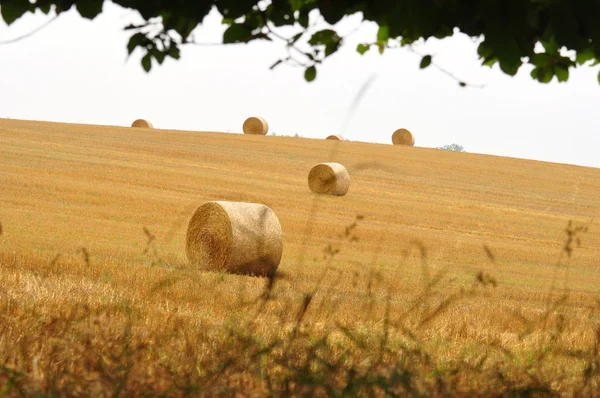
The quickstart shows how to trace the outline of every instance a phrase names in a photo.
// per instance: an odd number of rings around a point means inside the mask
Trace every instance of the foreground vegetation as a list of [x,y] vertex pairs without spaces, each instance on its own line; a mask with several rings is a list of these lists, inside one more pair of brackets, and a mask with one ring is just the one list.
[[[600,238],[593,218],[600,208],[597,192],[600,172],[594,169],[444,151],[285,137],[251,137],[0,120],[0,223],[0,395],[151,396],[229,395],[432,396],[597,396],[600,389],[600,299],[598,295]],[[275,279],[269,279],[193,271],[182,254],[187,219],[201,202],[214,199],[255,201],[267,204],[278,214],[285,234],[284,257]],[[347,164],[353,179],[349,194],[342,198],[318,198],[307,192],[306,173],[315,162],[332,159]]]
[[[84,255],[78,262],[49,261],[20,255],[0,256],[0,384],[4,395],[142,396],[233,395],[313,395],[348,396],[361,395],[466,396],[597,395],[600,390],[600,300],[582,303],[582,297],[560,288],[548,293],[539,306],[511,304],[492,274],[482,271],[474,275],[471,285],[457,290],[449,286],[443,272],[424,278],[421,290],[410,295],[372,266],[362,274],[346,272],[336,264],[335,253],[325,249],[323,275],[302,295],[296,285],[309,283],[282,273],[271,280],[230,276],[198,273],[170,267],[150,267],[125,271],[116,264],[90,264]],[[565,254],[571,253],[576,238],[565,244]]]

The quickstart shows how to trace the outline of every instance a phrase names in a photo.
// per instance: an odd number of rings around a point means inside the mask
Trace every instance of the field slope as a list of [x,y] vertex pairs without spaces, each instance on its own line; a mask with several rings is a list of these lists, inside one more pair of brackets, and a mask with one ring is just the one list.
[[[187,321],[219,325],[234,311],[234,299],[242,289],[249,298],[261,294],[263,279],[190,271],[185,256],[185,236],[188,220],[199,205],[210,200],[250,201],[268,204],[278,216],[284,232],[284,253],[279,269],[287,278],[278,285],[284,301],[300,303],[304,294],[312,290],[327,266],[332,270],[322,281],[338,321],[350,326],[379,324],[384,309],[370,308],[372,314],[366,316],[367,289],[373,288],[382,301],[387,294],[398,311],[437,275],[443,275],[443,285],[449,293],[489,277],[496,285],[475,303],[457,303],[426,329],[424,336],[461,341],[464,347],[486,340],[517,349],[525,343],[516,339],[521,323],[497,312],[502,308],[531,317],[544,309],[547,292],[553,287],[571,292],[567,303],[579,317],[571,326],[583,325],[585,308],[591,306],[600,288],[600,169],[424,148],[298,138],[70,124],[0,119],[0,297],[22,303],[23,326],[30,307],[45,315],[72,302],[84,303],[94,308],[104,304],[125,302],[141,311],[146,327],[160,329],[165,317],[179,316]],[[306,178],[312,165],[326,161],[340,162],[348,168],[353,182],[346,197],[319,197],[309,192]],[[585,346],[594,335],[590,328],[565,337],[568,347]],[[586,226],[571,243],[565,230],[571,219],[571,227]],[[317,310],[306,319],[317,325],[324,320]],[[371,286],[372,275],[379,275],[380,291]],[[466,320],[465,313],[477,314],[477,321]],[[279,315],[275,307],[264,317]],[[346,231],[360,215],[357,226]],[[575,248],[569,257],[564,247]]]

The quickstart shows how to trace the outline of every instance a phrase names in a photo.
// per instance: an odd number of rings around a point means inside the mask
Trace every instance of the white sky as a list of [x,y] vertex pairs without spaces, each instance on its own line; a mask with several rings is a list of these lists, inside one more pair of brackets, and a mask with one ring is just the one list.
[[[372,23],[361,23],[359,14],[339,24],[339,33],[347,33],[360,26],[359,30],[348,38],[345,47],[319,68],[317,79],[311,83],[304,82],[303,69],[282,64],[272,72],[268,67],[284,53],[282,42],[259,42],[246,45],[184,47],[180,61],[169,59],[146,75],[139,62],[139,51],[126,62],[126,45],[131,32],[123,32],[123,27],[139,18],[136,12],[105,2],[104,12],[93,21],[84,19],[73,9],[35,35],[13,44],[0,45],[0,117],[37,120],[128,126],[137,118],[147,118],[158,128],[204,131],[240,132],[244,120],[249,116],[262,115],[268,120],[271,133],[319,138],[339,132],[351,140],[391,144],[391,133],[402,126],[411,130],[416,138],[416,146],[434,147],[452,143],[461,144],[470,152],[600,167],[600,125],[597,113],[600,105],[600,85],[597,80],[598,67],[573,70],[568,83],[542,84],[532,80],[527,66],[515,77],[506,76],[496,68],[482,67],[477,59],[475,43],[463,35],[441,41],[433,40],[418,48],[420,52],[434,54],[434,61],[466,81],[475,84],[485,84],[486,88],[460,88],[457,82],[432,67],[426,70],[418,69],[420,58],[404,49],[388,51],[382,56],[374,49],[362,57],[355,50],[357,43],[374,40],[377,27]],[[0,42],[19,36],[39,27],[50,17],[39,13],[26,15],[9,27],[0,22]],[[213,11],[196,32],[197,42],[221,42],[223,29],[218,12]],[[351,103],[363,83],[373,74],[376,78],[350,119],[345,131],[340,131]]]

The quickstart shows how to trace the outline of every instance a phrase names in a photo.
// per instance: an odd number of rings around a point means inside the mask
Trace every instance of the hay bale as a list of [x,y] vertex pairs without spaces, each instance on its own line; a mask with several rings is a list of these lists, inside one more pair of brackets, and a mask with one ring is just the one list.
[[340,135],[330,135],[326,137],[326,140],[342,140],[340,141],[346,140]]
[[266,276],[274,274],[281,260],[283,247],[282,232],[278,218],[270,208],[262,204],[241,202],[214,201],[205,203],[198,208],[190,220],[188,227],[186,239],[186,254],[193,266],[201,269],[259,276]]
[[153,126],[149,121],[142,119],[137,119],[132,123],[131,127],[148,128],[153,128]]
[[265,135],[268,133],[268,129],[269,127],[267,122],[264,118],[260,117],[250,117],[244,122],[243,126],[243,130],[244,134]]
[[415,141],[414,137],[410,131],[404,128],[402,128],[395,131],[392,136],[392,143],[395,145],[399,145],[414,146],[415,142]]
[[310,171],[308,177],[308,183],[311,191],[318,194],[326,194],[338,196],[344,196],[348,191],[350,183],[350,177],[348,172],[344,166],[338,163],[321,163],[314,166]]

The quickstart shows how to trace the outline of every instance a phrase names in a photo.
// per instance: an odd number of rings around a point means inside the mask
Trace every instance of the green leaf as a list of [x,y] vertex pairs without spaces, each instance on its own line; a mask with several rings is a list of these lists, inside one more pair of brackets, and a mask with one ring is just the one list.
[[549,83],[552,79],[554,75],[553,69],[551,68],[540,68],[538,72],[538,81],[542,83]]
[[565,67],[560,65],[556,65],[554,68],[554,73],[556,76],[559,82],[564,82],[568,81],[569,76],[569,72],[568,68]]
[[135,49],[137,47],[142,44],[145,40],[147,40],[146,36],[143,33],[139,32],[133,35],[132,35],[127,45],[128,54],[131,54]]
[[358,44],[357,48],[357,52],[363,55],[370,49],[370,45],[364,44]]
[[532,78],[537,80],[540,68],[539,67],[535,67],[530,73],[530,74]]
[[424,56],[423,56],[421,61],[420,64],[420,69],[424,69],[428,67],[431,64],[432,60],[432,56],[430,55],[426,55]]
[[103,8],[104,0],[80,0],[75,3],[77,10],[81,16],[85,18],[92,19],[102,12]]
[[223,34],[223,43],[226,44],[241,42],[248,42],[252,37],[252,33],[247,27],[242,24],[235,23],[228,27]]
[[548,40],[542,41],[540,41],[547,53],[556,54],[559,52],[559,46],[554,36],[551,36]]
[[487,58],[486,57],[482,63],[482,65],[486,66],[491,67],[498,62],[498,59],[496,57],[490,56],[492,57]]
[[462,87],[466,87],[466,83],[461,81],[460,83],[459,81],[459,86]]
[[290,44],[293,44],[297,42],[305,32],[300,32],[293,36],[293,37],[290,42]]
[[494,54],[492,48],[488,46],[488,42],[484,41],[479,44],[479,45],[477,49],[478,55],[482,58],[486,59],[493,56]]
[[401,38],[400,43],[401,47],[408,45],[412,44],[417,40],[406,37],[402,37],[402,40]]
[[387,25],[383,25],[379,27],[377,34],[377,41],[380,42],[387,43],[387,42],[389,38],[389,28]]
[[317,71],[315,66],[314,65],[307,68],[306,69],[304,74],[305,80],[308,82],[313,82],[311,81],[315,80]]
[[299,15],[297,19],[297,21],[302,27],[307,28],[308,28],[309,24],[309,9],[305,8],[304,8],[300,10]]
[[500,67],[503,72],[511,76],[515,76],[517,73],[522,64],[521,62],[516,63],[507,61],[505,62],[500,62]]
[[49,3],[39,5],[39,9],[45,14],[47,15],[50,11],[52,7],[52,5],[49,1]]
[[153,48],[151,52],[152,55],[161,66],[164,61],[166,54],[167,53],[163,52],[156,48]]
[[338,35],[336,31],[329,29],[323,29],[325,30],[318,31],[313,34],[309,40],[308,43],[314,46],[321,45],[325,45],[325,56],[329,56],[338,49],[341,43],[341,39]]
[[146,72],[149,72],[151,69],[151,55],[152,54],[148,53],[141,59],[141,63],[143,68]]
[[587,62],[592,60],[595,59],[595,53],[592,47],[591,46],[582,51],[577,53],[576,57],[576,61],[579,65],[583,65]]
[[301,9],[305,2],[304,0],[289,0],[290,8],[291,6],[292,10],[297,11]]
[[337,34],[334,30],[329,29],[325,29],[316,32],[313,34],[308,42],[312,45],[326,45],[332,42],[341,40]]
[[265,26],[265,21],[263,15],[259,12],[253,12],[249,14],[248,14],[244,22],[249,28],[256,29],[261,28]]
[[0,5],[0,12],[6,24],[9,25],[26,13],[26,12],[30,10],[30,6],[29,2],[19,1],[9,1],[4,3]]
[[553,58],[548,54],[546,53],[536,53],[530,57],[530,63],[537,66],[542,67],[548,66]]
[[265,12],[267,16],[267,18],[273,25],[277,27],[289,25],[293,25],[295,21],[294,12],[288,2],[280,1],[275,1],[268,5]]
[[597,79],[600,84],[600,73],[599,71],[597,78]]
[[178,46],[173,44],[168,50],[167,53],[170,57],[176,60],[180,59],[180,50]]

